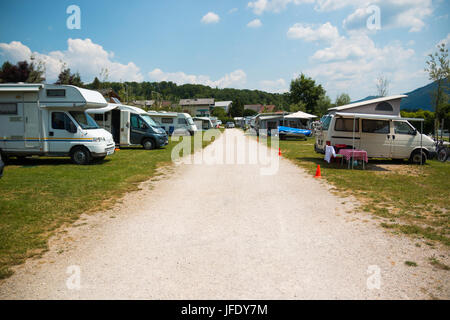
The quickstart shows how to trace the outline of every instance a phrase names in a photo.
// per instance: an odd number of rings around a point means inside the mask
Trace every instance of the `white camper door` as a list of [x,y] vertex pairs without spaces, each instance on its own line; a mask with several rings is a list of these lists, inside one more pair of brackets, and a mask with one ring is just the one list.
[[39,128],[40,124],[39,119],[39,111],[38,107],[36,103],[23,103],[24,111],[24,124],[25,128],[24,129],[24,143],[26,148],[35,148],[39,149],[41,146],[40,132]]
[[128,111],[121,111],[120,122],[120,145],[130,145],[130,112]]

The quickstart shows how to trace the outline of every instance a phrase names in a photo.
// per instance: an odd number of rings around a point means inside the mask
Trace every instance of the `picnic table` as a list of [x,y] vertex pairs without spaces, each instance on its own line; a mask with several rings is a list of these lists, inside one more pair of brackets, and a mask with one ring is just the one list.
[[341,149],[338,154],[342,155],[347,161],[348,163],[349,168],[350,166],[350,162],[352,159],[355,160],[361,160],[363,164],[363,169],[365,169],[365,163],[368,163],[368,158],[367,153],[365,150],[351,149]]

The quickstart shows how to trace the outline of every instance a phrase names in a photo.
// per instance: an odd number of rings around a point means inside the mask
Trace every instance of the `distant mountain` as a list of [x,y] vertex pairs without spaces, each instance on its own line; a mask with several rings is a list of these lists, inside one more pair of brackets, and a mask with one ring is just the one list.
[[[404,94],[409,97],[402,99],[401,105],[401,110],[415,110],[420,109],[425,110],[434,111],[434,107],[431,101],[432,93],[436,90],[437,86],[437,82],[433,82],[423,87],[419,88]],[[376,96],[369,96],[365,98],[354,102],[359,102],[377,98]],[[450,94],[450,90],[447,88],[447,94]]]

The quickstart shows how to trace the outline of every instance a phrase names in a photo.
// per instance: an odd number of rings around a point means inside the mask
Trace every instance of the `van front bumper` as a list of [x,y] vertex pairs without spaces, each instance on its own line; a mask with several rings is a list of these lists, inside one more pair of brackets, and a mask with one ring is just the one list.
[[89,148],[91,153],[91,156],[95,158],[102,157],[103,157],[114,154],[115,150],[115,145],[113,144],[111,145],[106,146],[108,147],[102,146],[98,146],[91,148]]
[[160,147],[162,147],[168,145],[168,137],[167,135],[164,135],[156,137],[157,142],[157,146]]

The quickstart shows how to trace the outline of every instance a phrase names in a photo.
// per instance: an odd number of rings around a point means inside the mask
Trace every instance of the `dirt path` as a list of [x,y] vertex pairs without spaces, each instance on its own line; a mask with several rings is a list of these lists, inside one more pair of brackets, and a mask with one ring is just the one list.
[[[15,275],[0,284],[0,298],[89,299],[95,298],[194,299],[270,299],[363,298],[446,298],[450,296],[448,271],[433,268],[428,261],[428,257],[442,255],[443,249],[416,246],[417,241],[388,234],[374,224],[369,215],[354,211],[352,199],[343,199],[332,194],[326,184],[313,178],[287,160],[281,159],[277,175],[261,176],[259,165],[183,165],[171,168],[172,172],[151,183],[144,185],[142,191],[128,195],[116,209],[91,216],[85,216],[70,229],[51,240],[49,252],[40,259],[31,260],[16,269]],[[67,268],[73,265],[80,267],[80,289],[68,289],[66,282],[69,277]],[[215,142],[206,148],[204,152],[209,152],[224,140],[242,136],[242,131],[228,130]],[[408,267],[403,263],[408,260],[417,262],[418,267]],[[376,271],[380,270],[381,288],[377,288]],[[368,277],[373,289],[367,288]],[[247,142],[255,144],[254,138]]]

